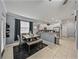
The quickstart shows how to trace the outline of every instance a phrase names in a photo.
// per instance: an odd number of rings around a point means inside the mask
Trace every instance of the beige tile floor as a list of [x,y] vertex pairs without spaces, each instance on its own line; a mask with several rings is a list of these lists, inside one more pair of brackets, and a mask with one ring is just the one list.
[[[59,45],[55,45],[53,44],[49,45],[43,49],[39,51],[33,55],[27,58],[28,59],[77,59],[77,50],[75,46],[76,43],[75,42],[74,38],[63,38],[60,40],[60,44]],[[13,59],[13,49],[12,48],[13,46],[19,44],[17,43],[13,43],[15,44],[8,45],[6,49],[4,54],[3,59]]]

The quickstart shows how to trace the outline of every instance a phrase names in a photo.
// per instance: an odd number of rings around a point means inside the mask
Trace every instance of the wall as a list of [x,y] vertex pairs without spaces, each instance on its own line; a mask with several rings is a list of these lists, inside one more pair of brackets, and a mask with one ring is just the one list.
[[74,22],[70,22],[66,25],[68,26],[67,28],[67,32],[68,34],[67,33],[68,37],[74,37],[75,35],[75,23]]
[[74,21],[68,21],[63,24],[62,25],[62,36],[65,37],[74,37],[75,35],[75,25]]
[[7,9],[6,11],[5,5],[3,0],[0,0],[0,56],[1,58],[1,54],[5,48],[6,42],[6,15]]
[[14,42],[14,38],[15,28],[15,17],[12,16],[7,14],[7,18],[6,16],[7,20],[8,21],[6,21],[9,26],[10,24],[10,34],[9,32],[10,36],[11,37],[7,37],[7,41],[6,39],[8,45],[9,44]]

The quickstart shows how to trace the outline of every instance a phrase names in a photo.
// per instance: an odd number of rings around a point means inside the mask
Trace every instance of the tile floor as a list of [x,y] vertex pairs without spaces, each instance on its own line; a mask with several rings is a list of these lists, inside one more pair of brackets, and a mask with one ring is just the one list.
[[[75,45],[76,45],[74,38],[63,38],[60,40],[60,44],[58,45],[53,44],[49,45],[43,49],[39,51],[30,57],[26,58],[29,59],[77,59],[77,50]],[[16,45],[18,45],[17,41],[16,43],[12,44],[7,46],[4,54],[3,59],[13,59],[13,51],[12,47]]]

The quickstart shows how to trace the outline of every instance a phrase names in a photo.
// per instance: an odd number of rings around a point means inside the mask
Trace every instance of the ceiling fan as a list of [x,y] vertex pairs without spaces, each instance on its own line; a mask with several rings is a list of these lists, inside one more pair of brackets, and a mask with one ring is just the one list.
[[[69,0],[64,0],[63,5],[65,5],[68,1]],[[48,0],[51,2],[53,0]]]
[[53,0],[48,0],[51,1]]
[[63,3],[64,6],[68,1],[69,0],[65,0]]

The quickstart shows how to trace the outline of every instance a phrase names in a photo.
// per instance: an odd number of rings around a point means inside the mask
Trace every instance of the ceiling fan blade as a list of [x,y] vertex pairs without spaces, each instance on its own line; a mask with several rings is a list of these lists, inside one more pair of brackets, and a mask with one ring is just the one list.
[[68,1],[69,0],[65,0],[63,3],[64,6]]
[[48,0],[51,1],[53,0]]

